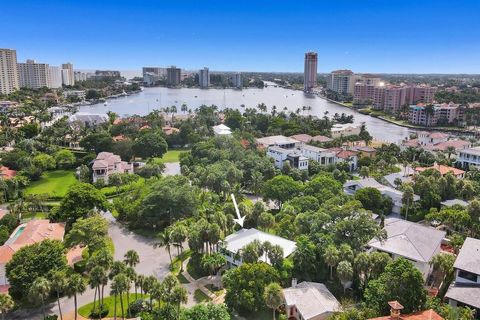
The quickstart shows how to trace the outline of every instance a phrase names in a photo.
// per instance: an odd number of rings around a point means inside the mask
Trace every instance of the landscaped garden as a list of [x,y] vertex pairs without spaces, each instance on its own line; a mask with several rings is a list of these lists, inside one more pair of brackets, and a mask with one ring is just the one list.
[[33,181],[25,190],[25,195],[36,194],[48,194],[50,198],[55,198],[64,197],[69,187],[76,183],[77,181],[73,170],[56,170],[54,171],[50,171],[44,172],[41,178],[37,181]]
[[188,150],[184,149],[179,149],[177,150],[170,150],[165,153],[161,159],[162,162],[165,163],[179,162],[180,161],[179,158],[181,154],[188,152]]
[[[114,317],[115,303],[114,296],[109,296],[104,298],[104,304],[108,309],[108,313],[103,317]],[[93,302],[83,306],[78,309],[78,313],[85,318],[89,318],[91,312],[93,308]],[[130,303],[136,301],[136,295],[139,299],[142,298],[148,298],[148,295],[144,295],[140,294],[130,293],[129,298]],[[120,318],[122,314],[121,304],[119,295],[118,297],[117,295],[116,311],[117,309],[116,316]],[[126,295],[122,295],[124,309],[124,313],[126,316],[128,307]],[[98,300],[96,304],[98,307]]]

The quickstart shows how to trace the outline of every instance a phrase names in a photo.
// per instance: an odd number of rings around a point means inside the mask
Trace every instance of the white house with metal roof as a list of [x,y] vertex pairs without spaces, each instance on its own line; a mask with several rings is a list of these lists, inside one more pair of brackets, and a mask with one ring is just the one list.
[[334,313],[340,311],[341,307],[338,301],[324,284],[312,282],[302,282],[298,284],[293,283],[291,288],[283,289],[284,298],[285,300],[286,312],[288,319],[309,320],[322,320],[326,319]]
[[[287,239],[258,230],[254,228],[248,229],[244,228],[226,237],[222,243],[220,243],[220,252],[226,259],[229,267],[235,266],[240,266],[243,262],[240,253],[243,248],[255,240],[257,240],[262,243],[268,242],[273,245],[279,245],[283,251],[283,257],[285,258],[291,255],[296,249],[296,243]],[[259,260],[270,264],[268,257],[262,256]]]
[[377,251],[386,252],[394,259],[402,257],[412,262],[422,273],[425,279],[431,271],[431,267],[429,263],[434,256],[440,253],[441,249],[441,244],[446,235],[446,232],[401,219],[395,218],[386,218],[384,224],[384,229],[387,235],[387,240],[380,240],[376,238],[372,239],[368,244],[371,249]]
[[459,166],[465,169],[476,168],[480,168],[480,146],[476,147],[470,148],[469,149],[465,149],[460,151],[456,161]]
[[450,287],[445,296],[449,301],[450,305],[455,306],[467,306],[476,310],[476,315],[480,314],[480,240],[478,239],[467,237],[460,251],[454,264],[455,274],[455,282]]
[[212,127],[215,136],[229,136],[232,134],[231,129],[227,126],[223,124],[220,124]]

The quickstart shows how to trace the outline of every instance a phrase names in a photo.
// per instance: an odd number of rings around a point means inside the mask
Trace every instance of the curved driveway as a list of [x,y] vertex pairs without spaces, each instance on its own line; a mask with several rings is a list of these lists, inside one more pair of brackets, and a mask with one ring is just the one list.
[[[169,273],[169,257],[167,251],[163,248],[153,248],[154,240],[133,233],[125,228],[108,212],[103,215],[109,222],[109,234],[112,239],[115,246],[115,252],[114,256],[115,260],[123,260],[125,253],[129,250],[135,250],[139,253],[140,262],[135,268],[137,273],[147,275],[155,275],[158,279],[162,279]],[[9,315],[7,319],[30,319],[34,320],[38,319],[42,319],[41,309],[33,310],[20,310]],[[73,313],[74,309],[74,305],[73,298],[63,297],[61,301],[62,312],[64,315]],[[94,290],[88,287],[84,294],[77,297],[79,307],[85,304],[92,302],[94,297]],[[47,313],[53,313],[58,314],[58,307],[55,301],[47,306]]]

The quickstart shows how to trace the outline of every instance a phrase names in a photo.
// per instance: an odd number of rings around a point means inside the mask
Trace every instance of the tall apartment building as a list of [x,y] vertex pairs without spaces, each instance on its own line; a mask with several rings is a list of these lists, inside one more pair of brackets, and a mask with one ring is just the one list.
[[181,80],[181,69],[176,67],[177,66],[172,66],[168,68],[167,69],[167,84],[171,86],[176,86],[180,84]]
[[17,63],[18,72],[19,76],[19,81],[20,87],[24,87],[34,89],[36,89],[49,86],[49,64],[41,63],[36,63],[35,60],[29,60],[24,63]]
[[156,85],[158,81],[165,79],[167,75],[167,71],[166,68],[154,67],[143,67],[142,70],[143,81],[145,85],[150,86]]
[[62,80],[64,85],[74,85],[75,80],[74,75],[74,73],[73,64],[69,63],[66,63],[62,64],[62,70],[65,70],[67,71],[65,72],[62,71]]
[[206,67],[205,67],[199,71],[199,84],[201,88],[208,88],[210,84],[210,76],[209,69]]
[[232,76],[232,83],[233,87],[240,89],[243,85],[241,73],[237,73]]
[[373,105],[374,109],[381,110],[391,113],[396,113],[405,105],[410,105],[420,103],[429,104],[433,102],[436,89],[437,88],[425,86],[378,86],[374,88],[373,95]]
[[49,68],[48,81],[49,83],[48,87],[51,88],[61,88],[62,86],[62,69],[59,68],[61,67],[54,66],[50,66]]
[[74,80],[75,82],[82,81],[86,81],[87,79],[87,74],[83,72],[77,71],[75,71],[74,74]]
[[343,95],[351,94],[352,96],[354,93],[354,89],[357,77],[355,75],[351,70],[338,70],[331,72],[327,79],[327,87],[328,89]]
[[375,87],[383,85],[380,78],[373,75],[365,74],[358,77],[354,87],[354,103],[362,105],[363,104],[373,104],[374,91]]
[[317,74],[318,57],[316,52],[307,52],[306,54],[305,52],[304,71],[304,90],[305,92],[309,92],[316,86]]
[[409,122],[416,125],[420,125],[429,127],[439,125],[446,125],[460,122],[464,121],[464,109],[457,104],[452,103],[448,104],[444,104],[432,105],[428,106],[420,105],[414,105],[410,106],[409,118]]
[[18,89],[19,87],[19,83],[17,67],[17,63],[16,50],[8,49],[0,49],[0,94],[8,94]]

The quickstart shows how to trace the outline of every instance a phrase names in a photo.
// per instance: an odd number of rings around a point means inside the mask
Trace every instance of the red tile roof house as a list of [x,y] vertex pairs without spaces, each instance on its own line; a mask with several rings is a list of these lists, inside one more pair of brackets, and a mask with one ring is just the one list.
[[1,167],[0,168],[0,177],[5,180],[7,180],[11,179],[17,175],[17,171],[9,169],[8,167],[3,166]]
[[120,156],[114,154],[109,152],[100,152],[97,156],[93,163],[92,167],[93,173],[93,181],[94,183],[100,179],[103,179],[107,184],[109,175],[115,173],[133,173],[133,164],[121,160]]
[[414,169],[418,172],[422,172],[431,169],[437,170],[443,176],[450,172],[456,177],[460,179],[464,178],[465,172],[465,171],[452,167],[438,164],[434,163],[435,164],[431,167],[418,167]]
[[431,309],[410,314],[402,315],[401,311],[404,307],[397,301],[390,301],[388,303],[391,308],[390,315],[388,316],[373,318],[367,320],[443,320],[444,318],[442,317],[432,309]]
[[17,227],[4,245],[0,246],[0,292],[5,292],[8,288],[8,281],[6,274],[5,266],[12,258],[14,253],[26,246],[40,242],[47,239],[54,240],[58,240],[62,241],[65,233],[65,225],[62,223],[50,223],[49,220],[32,220]]

